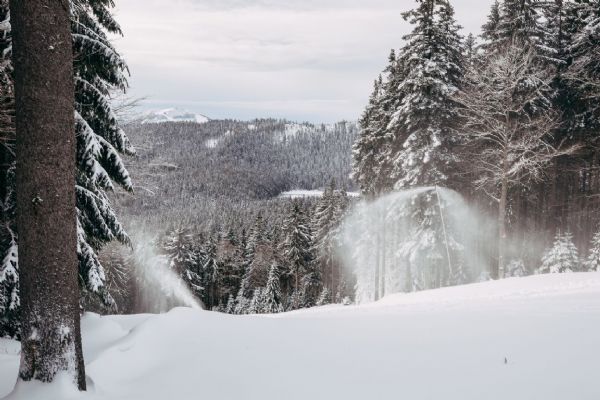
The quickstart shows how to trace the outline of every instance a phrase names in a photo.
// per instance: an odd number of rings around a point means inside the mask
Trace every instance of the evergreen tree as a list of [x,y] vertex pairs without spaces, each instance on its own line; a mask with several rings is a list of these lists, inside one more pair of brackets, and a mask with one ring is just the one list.
[[323,287],[323,288],[316,303],[316,306],[320,306],[328,304],[331,302],[331,297],[329,291],[327,287]]
[[222,279],[222,269],[217,256],[217,250],[213,235],[211,236],[206,245],[206,256],[202,268],[205,279],[207,290],[206,303],[209,309],[220,304],[220,290]]
[[336,197],[335,183],[332,182],[318,202],[313,217],[312,226],[312,230],[314,234],[313,241],[315,261],[318,265],[324,279],[324,284],[329,286],[331,291],[335,290],[334,287],[334,268],[336,267],[334,258],[335,244],[333,239],[334,229],[337,224],[336,219]]
[[591,244],[588,257],[585,263],[585,267],[586,267],[588,271],[600,271],[600,232],[596,232],[591,240]]
[[252,297],[249,304],[247,313],[252,314],[260,314],[265,312],[266,302],[266,298],[264,292],[264,288],[260,287],[254,289]]
[[244,274],[244,251],[233,228],[230,228],[226,236],[220,239],[216,250],[215,259],[219,264],[221,272],[220,275],[220,283],[219,292],[221,300],[230,297],[234,297],[237,293]]
[[464,48],[464,53],[463,57],[464,61],[464,68],[467,70],[474,67],[477,61],[478,57],[478,49],[476,37],[470,32],[465,41]]
[[542,266],[538,269],[538,273],[558,273],[575,272],[579,270],[579,264],[580,262],[577,249],[572,240],[572,234],[569,232],[562,234],[558,231],[554,241],[553,247],[546,251],[546,252],[542,258]]
[[375,81],[373,91],[368,104],[359,121],[360,132],[358,138],[353,147],[353,156],[354,160],[353,173],[353,177],[358,184],[363,194],[373,196],[379,190],[376,186],[377,178],[381,162],[381,152],[386,142],[385,135],[386,117],[383,111],[383,103],[384,95],[383,80],[381,76]]
[[235,301],[234,314],[245,314],[249,313],[250,307],[250,298],[246,297],[245,292],[247,292],[246,286],[246,282],[242,281],[240,288],[236,297]]
[[553,0],[540,4],[541,13],[544,17],[544,21],[542,27],[544,32],[541,44],[538,48],[540,56],[547,64],[553,66],[554,72],[558,74],[566,69],[570,63],[572,56],[570,47],[577,29],[577,17],[575,11],[574,5],[571,1],[559,0]]
[[418,0],[419,6],[414,10],[404,13],[403,17],[415,26],[412,32],[405,36],[406,43],[399,55],[404,72],[404,79],[399,88],[402,99],[392,117],[402,127],[397,130],[405,133],[406,139],[399,154],[393,155],[398,179],[396,186],[401,188],[413,186],[422,186],[446,183],[452,166],[456,160],[450,150],[456,139],[454,135],[454,125],[458,119],[454,95],[459,89],[463,78],[462,45],[452,6],[446,0]]
[[481,47],[487,55],[496,52],[500,46],[500,34],[499,29],[501,21],[500,4],[498,0],[496,0],[492,5],[487,22],[482,27],[481,38],[483,42]]
[[578,0],[573,8],[575,17],[571,19],[571,25],[575,26],[576,32],[573,36],[573,42],[569,49],[573,59],[567,78],[575,89],[582,100],[582,107],[576,111],[575,127],[581,127],[583,139],[593,150],[598,135],[590,135],[589,132],[597,132],[600,128],[600,85],[600,0]]
[[262,213],[258,213],[247,240],[245,255],[245,269],[241,287],[244,291],[242,296],[250,299],[254,289],[265,286],[269,269],[271,264],[272,253],[273,249],[269,240],[266,229],[266,223],[263,217]]
[[312,237],[310,227],[308,221],[299,201],[293,201],[291,205],[290,210],[284,224],[284,240],[282,245],[284,261],[289,265],[290,272],[294,279],[294,292],[299,293],[302,275],[307,272],[312,261],[312,254],[311,250],[312,244]]
[[541,44],[544,37],[544,30],[540,20],[539,7],[541,0],[504,0],[501,11],[501,18],[498,27],[498,47],[506,47],[512,45],[522,47],[526,50],[535,49]]
[[180,227],[172,230],[167,235],[163,244],[163,249],[169,260],[171,268],[181,274],[193,260],[192,246],[193,246],[192,236],[187,228]]
[[265,313],[278,313],[283,311],[281,299],[281,294],[279,282],[280,278],[278,268],[276,264],[273,264],[270,269],[266,287],[263,293],[264,298],[264,302],[263,309]]
[[163,249],[167,256],[170,268],[184,281],[192,292],[206,303],[205,299],[203,296],[205,292],[204,287],[204,283],[199,266],[202,261],[203,255],[194,249],[193,238],[188,229],[180,227],[172,230],[167,235],[163,244]]
[[79,241],[78,251],[81,277],[85,289],[101,295],[106,303],[112,303],[110,296],[103,288],[104,270],[96,255],[105,243],[116,240],[129,245],[130,240],[117,218],[107,194],[114,189],[114,183],[128,191],[133,191],[133,185],[120,154],[133,155],[135,151],[120,126],[110,100],[114,92],[124,92],[128,87],[126,75],[129,71],[126,63],[110,42],[108,34],[122,35],[121,29],[111,13],[112,1],[79,0],[71,2],[75,84],[75,104],[78,170],[76,187],[79,229],[78,235]]
[[228,298],[227,305],[226,303],[225,313],[230,314],[234,314],[235,312],[235,300],[233,296],[233,295],[230,294]]

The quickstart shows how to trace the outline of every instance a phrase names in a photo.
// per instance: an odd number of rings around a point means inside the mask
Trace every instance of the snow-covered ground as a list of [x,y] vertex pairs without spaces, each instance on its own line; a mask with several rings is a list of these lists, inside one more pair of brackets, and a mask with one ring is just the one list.
[[[516,278],[410,294],[391,295],[376,303],[359,306],[330,306],[273,316],[233,316],[182,308],[160,315],[108,316],[86,314],[83,320],[84,349],[91,390],[80,398],[117,400],[258,399],[264,400],[299,399],[410,399],[505,400],[600,399],[600,273],[579,273]],[[0,343],[0,395],[8,393],[14,384],[19,360],[17,343],[5,340]],[[79,398],[77,394],[65,392],[64,381],[50,386],[38,384],[22,386],[14,398],[23,400]]]
[[[281,198],[292,198],[292,199],[296,198],[315,197],[319,197],[323,196],[324,190],[313,190],[295,189],[289,191],[283,192],[278,196]],[[351,197],[358,197],[361,195],[356,192],[348,192],[347,195]]]

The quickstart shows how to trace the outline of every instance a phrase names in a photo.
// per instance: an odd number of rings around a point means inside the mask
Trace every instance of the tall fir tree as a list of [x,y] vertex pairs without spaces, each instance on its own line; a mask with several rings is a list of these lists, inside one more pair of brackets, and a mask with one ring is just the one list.
[[217,247],[214,236],[211,235],[206,244],[206,255],[202,269],[206,288],[205,303],[209,310],[220,304],[220,288],[222,285],[222,267],[217,254]]
[[283,311],[282,302],[282,296],[280,288],[280,282],[279,269],[277,264],[273,264],[270,268],[266,286],[263,293],[264,299],[264,304],[263,308],[265,313],[278,313]]
[[284,222],[284,239],[282,245],[284,262],[289,266],[289,272],[293,278],[294,292],[298,295],[302,289],[301,285],[303,275],[309,272],[309,269],[313,260],[312,251],[312,235],[308,219],[299,201],[293,201],[287,216]]
[[397,131],[402,131],[406,138],[399,153],[393,154],[397,178],[396,187],[400,188],[448,183],[449,175],[456,160],[451,150],[457,141],[454,132],[458,117],[454,95],[460,88],[463,77],[462,44],[459,32],[460,27],[455,21],[453,7],[445,0],[418,0],[419,7],[402,15],[414,26],[412,33],[405,36],[406,43],[398,56],[404,71],[404,78],[398,89],[401,99],[392,117],[401,126]]
[[379,170],[381,163],[381,151],[385,145],[386,141],[385,135],[386,117],[383,108],[384,93],[383,80],[381,76],[374,83],[374,88],[369,100],[368,104],[359,121],[360,133],[358,138],[353,147],[353,157],[354,161],[353,170],[353,177],[358,184],[362,193],[368,196],[373,196],[377,193],[379,189],[376,184]]
[[482,27],[482,32],[480,36],[482,40],[481,49],[488,55],[497,51],[500,46],[500,34],[499,29],[501,21],[500,2],[497,0],[492,4],[487,21]]
[[544,30],[542,24],[539,7],[542,2],[541,0],[504,0],[501,9],[501,18],[498,27],[498,40],[497,45],[500,47],[506,47],[512,45],[521,46],[526,52],[530,49],[537,49],[541,44],[544,37]]

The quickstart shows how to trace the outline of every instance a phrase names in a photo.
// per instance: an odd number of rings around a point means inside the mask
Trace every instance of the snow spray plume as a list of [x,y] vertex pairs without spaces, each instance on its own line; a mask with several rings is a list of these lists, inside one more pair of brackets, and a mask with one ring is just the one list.
[[434,187],[424,187],[395,192],[373,201],[364,201],[358,204],[343,223],[340,256],[345,267],[353,271],[357,277],[356,294],[358,302],[373,301],[391,293],[416,291],[477,281],[489,271],[495,226],[468,205],[459,194],[449,189]]
[[157,254],[155,243],[157,241],[143,234],[141,235],[134,235],[136,244],[134,252],[136,276],[138,279],[138,289],[141,305],[145,312],[159,313],[168,311],[172,308],[180,306],[185,306],[197,309],[202,309],[203,307],[201,303],[191,292],[186,284],[174,270],[170,268],[168,258],[164,255]]

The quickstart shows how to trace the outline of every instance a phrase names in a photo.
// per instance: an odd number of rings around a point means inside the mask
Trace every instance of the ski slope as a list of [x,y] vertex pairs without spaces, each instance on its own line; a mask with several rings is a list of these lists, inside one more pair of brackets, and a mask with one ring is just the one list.
[[[391,295],[376,303],[358,306],[329,306],[273,316],[233,316],[182,308],[160,315],[108,316],[86,314],[83,319],[84,351],[91,390],[85,394],[74,393],[63,380],[51,384],[21,384],[10,398],[24,400],[52,399],[173,400],[202,399],[221,400],[248,399],[277,400],[308,399],[373,400],[384,399],[505,400],[600,399],[600,273],[581,273],[516,278],[410,294]],[[17,342],[5,340],[0,342],[0,396],[10,392],[15,382],[19,359]]]

